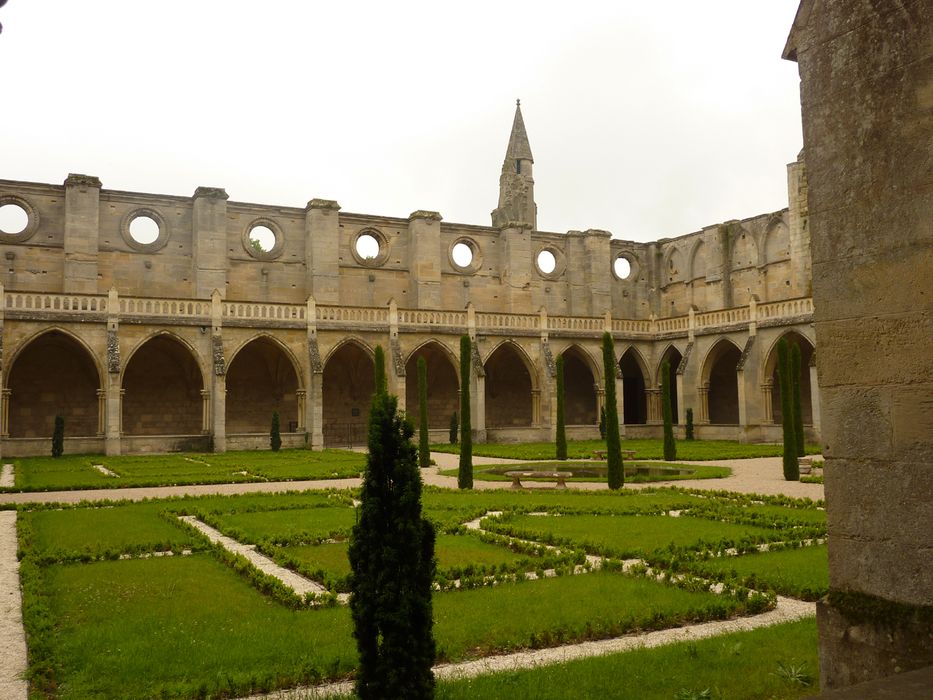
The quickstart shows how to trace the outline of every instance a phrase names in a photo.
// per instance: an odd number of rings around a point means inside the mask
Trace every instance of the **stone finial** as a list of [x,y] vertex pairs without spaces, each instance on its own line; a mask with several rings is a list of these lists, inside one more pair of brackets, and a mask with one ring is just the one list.
[[197,187],[193,196],[194,200],[202,197],[227,200],[229,197],[224,188],[208,187],[199,186]]
[[312,209],[317,209],[339,211],[341,208],[337,201],[317,198],[313,198],[306,205],[306,211]]
[[64,182],[65,187],[73,186],[90,187],[102,188],[102,184],[99,178],[95,176],[82,174],[78,174],[70,173]]
[[418,219],[422,219],[430,221],[441,221],[442,217],[439,212],[426,210],[416,210],[409,215],[408,220],[410,221]]

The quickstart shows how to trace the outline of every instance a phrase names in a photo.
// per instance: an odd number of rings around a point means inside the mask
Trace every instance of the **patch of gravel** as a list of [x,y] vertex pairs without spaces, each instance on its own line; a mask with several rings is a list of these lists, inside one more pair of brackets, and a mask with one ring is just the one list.
[[27,668],[27,655],[25,634],[22,617],[22,601],[19,577],[19,562],[16,556],[17,547],[16,528],[17,511],[0,511],[0,698],[7,700],[25,700],[27,696],[27,684],[23,677]]
[[96,464],[91,466],[103,475],[108,477],[119,478],[119,475],[111,470],[100,464]]
[[241,555],[259,570],[280,580],[284,584],[294,590],[296,594],[303,597],[308,593],[319,595],[327,594],[327,589],[319,584],[277,564],[266,556],[256,551],[253,545],[246,545],[228,537],[199,520],[194,516],[180,516],[179,520],[183,521],[194,527],[213,543],[218,543],[230,552]]
[[14,464],[8,463],[1,466],[0,471],[0,488],[13,488],[15,485]]

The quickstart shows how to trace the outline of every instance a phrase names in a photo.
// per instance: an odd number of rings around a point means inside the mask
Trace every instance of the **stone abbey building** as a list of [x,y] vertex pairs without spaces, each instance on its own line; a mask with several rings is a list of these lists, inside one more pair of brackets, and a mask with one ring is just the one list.
[[[669,360],[675,420],[683,427],[686,409],[692,408],[698,437],[764,441],[780,440],[780,400],[775,374],[776,342],[784,335],[801,346],[804,420],[811,438],[819,437],[819,401],[815,372],[806,176],[802,158],[788,166],[788,208],[646,244],[616,239],[603,229],[550,233],[537,229],[532,154],[520,108],[516,109],[491,226],[448,223],[435,211],[415,211],[407,218],[346,213],[333,200],[311,199],[304,208],[232,202],[222,188],[200,187],[189,197],[107,190],[94,176],[71,175],[60,185],[0,180],[0,207],[20,216],[21,225],[1,224],[2,411],[0,415],[0,450],[7,456],[48,453],[55,414],[66,418],[66,452],[132,453],[180,449],[217,450],[266,447],[272,411],[280,413],[285,446],[340,446],[364,441],[375,345],[387,349],[390,388],[410,411],[416,410],[415,363],[423,355],[428,365],[430,425],[440,441],[458,404],[458,337],[466,332],[475,340],[471,392],[476,440],[551,439],[555,424],[555,357],[565,356],[567,425],[572,437],[596,437],[603,394],[600,337],[612,332],[618,357],[617,392],[624,436],[661,435],[660,367]],[[142,223],[150,226],[149,236],[136,234]]]

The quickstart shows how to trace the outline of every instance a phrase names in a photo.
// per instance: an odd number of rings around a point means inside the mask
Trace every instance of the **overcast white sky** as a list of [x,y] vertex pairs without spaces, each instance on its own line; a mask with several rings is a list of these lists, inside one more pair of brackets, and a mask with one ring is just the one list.
[[0,179],[61,183],[69,172],[98,175],[106,188],[190,196],[198,185],[225,187],[232,200],[301,207],[312,197],[337,199],[345,211],[405,217],[415,209],[439,210],[446,220],[487,225],[497,201],[498,177],[518,96],[534,154],[539,227],[550,232],[603,227],[620,239],[649,240],[691,232],[705,225],[781,209],[787,205],[785,164],[794,160],[801,146],[797,66],[779,58],[799,0],[635,0],[556,2],[410,2],[182,0],[10,0],[0,14]]

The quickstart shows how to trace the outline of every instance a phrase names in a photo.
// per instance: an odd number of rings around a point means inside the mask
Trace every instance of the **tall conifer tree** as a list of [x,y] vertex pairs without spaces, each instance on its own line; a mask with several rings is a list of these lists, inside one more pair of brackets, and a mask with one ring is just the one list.
[[605,385],[606,441],[607,449],[608,483],[609,489],[620,489],[624,484],[624,467],[621,452],[618,411],[617,407],[615,382],[618,369],[615,358],[614,343],[610,333],[604,332],[602,344]]
[[419,357],[417,364],[418,378],[419,408],[419,448],[418,453],[419,463],[419,467],[426,468],[430,466],[430,457],[428,427],[427,400],[427,369],[426,362],[424,357]]
[[471,341],[469,335],[462,335],[460,343],[460,394],[461,440],[458,479],[458,487],[462,489],[471,489],[473,485],[472,438],[470,396],[472,365],[472,354]]
[[781,338],[778,344],[778,365],[779,383],[781,395],[783,442],[783,472],[786,480],[799,480],[799,471],[793,413],[791,369],[792,371],[792,364],[786,338]]
[[662,364],[661,369],[661,392],[662,408],[663,430],[663,453],[665,461],[671,461],[676,460],[676,444],[673,432],[673,426],[672,407],[670,391],[671,390],[669,377],[670,369],[669,361],[665,359]]
[[360,662],[356,685],[358,697],[368,700],[395,698],[430,699],[434,692],[434,677],[431,669],[436,655],[432,626],[432,586],[436,565],[434,556],[435,532],[431,523],[422,516],[421,499],[422,485],[412,438],[413,427],[397,410],[397,397],[388,394],[385,385],[384,355],[379,348],[376,354],[376,386],[369,417],[368,451],[357,524],[353,527],[349,549],[351,572],[351,592],[350,605]]
[[556,458],[559,460],[567,460],[567,445],[565,425],[564,404],[564,358],[561,354],[556,361]]
[[792,393],[793,413],[794,419],[795,441],[798,456],[805,456],[805,446],[801,404],[801,351],[799,345],[795,344],[791,347],[792,371],[793,384]]

